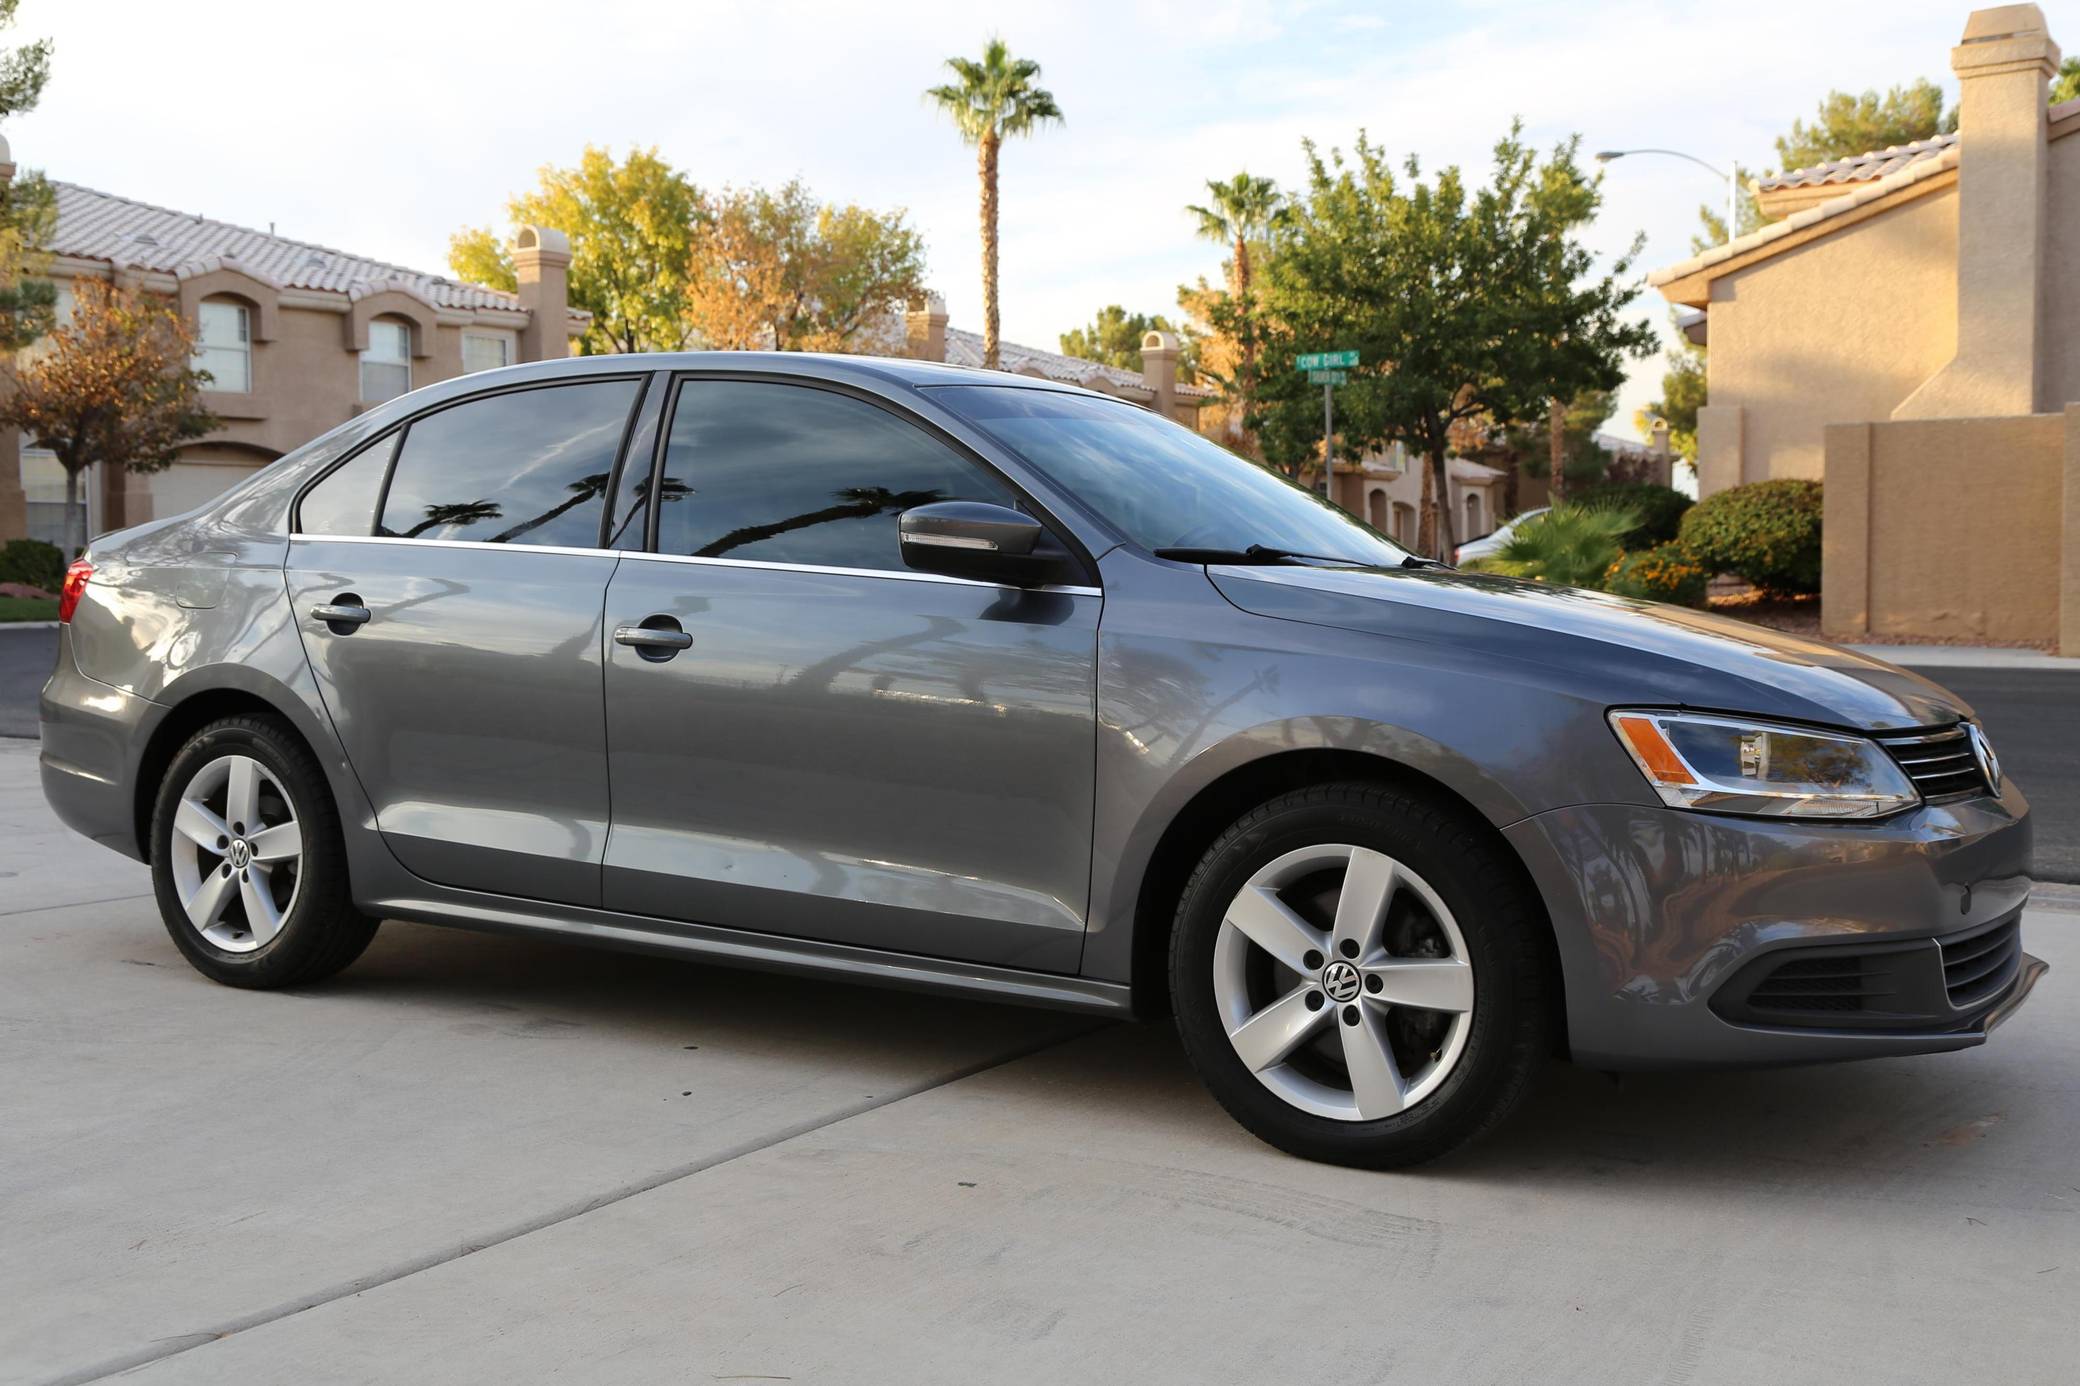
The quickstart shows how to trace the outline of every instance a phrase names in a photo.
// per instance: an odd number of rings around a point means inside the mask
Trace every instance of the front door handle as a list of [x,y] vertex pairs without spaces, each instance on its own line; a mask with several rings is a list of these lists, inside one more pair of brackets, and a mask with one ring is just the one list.
[[355,593],[341,593],[331,602],[314,605],[310,613],[313,618],[325,624],[334,634],[346,634],[372,619],[372,613]]
[[654,661],[663,661],[692,646],[694,637],[680,628],[676,620],[668,616],[651,616],[641,625],[617,626],[612,635],[616,643],[634,648],[642,658]]

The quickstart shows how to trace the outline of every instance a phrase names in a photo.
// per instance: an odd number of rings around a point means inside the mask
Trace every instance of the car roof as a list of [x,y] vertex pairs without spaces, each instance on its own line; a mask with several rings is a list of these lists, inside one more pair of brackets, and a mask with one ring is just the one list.
[[[541,360],[504,368],[495,374],[512,381],[533,377],[625,372],[631,370],[744,370],[829,377],[867,376],[912,386],[983,385],[1065,392],[1113,398],[1066,382],[1022,376],[999,371],[900,357],[839,353],[768,351],[696,351],[680,352],[609,354]],[[465,378],[490,384],[491,372],[481,372]]]

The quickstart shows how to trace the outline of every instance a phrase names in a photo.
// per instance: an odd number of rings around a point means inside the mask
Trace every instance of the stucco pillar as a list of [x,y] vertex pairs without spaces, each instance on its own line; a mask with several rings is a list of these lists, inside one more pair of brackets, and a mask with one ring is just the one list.
[[[0,542],[26,536],[26,503],[21,478],[19,433],[14,428],[0,429]],[[15,367],[13,353],[0,354],[0,399],[12,394]],[[7,142],[0,136],[0,190],[10,184],[16,171]]]
[[563,358],[570,354],[568,327],[568,269],[571,259],[568,239],[562,232],[547,228],[529,226],[520,228],[515,241],[514,256],[519,299],[530,318],[519,337],[519,360],[524,362]]
[[1697,428],[1699,496],[1704,497],[1740,484],[1749,479],[1745,474],[1744,459],[1745,433],[1744,406],[1738,404],[1716,405],[1707,404],[1699,409]]
[[2021,4],[1976,11],[1968,19],[1962,42],[1952,52],[1952,66],[1960,81],[1958,208],[1958,316],[1956,356],[1893,411],[1893,419],[2021,415],[2053,406],[2039,397],[2048,376],[2043,369],[2041,304],[2047,222],[2048,152],[2045,84],[2057,71],[2061,55],[2036,4]]
[[1176,410],[1176,371],[1180,348],[1177,337],[1167,332],[1149,331],[1144,336],[1142,343],[1143,383],[1154,395],[1149,408],[1166,418],[1174,418]]
[[928,292],[908,306],[905,317],[906,355],[913,359],[943,363],[946,359],[946,332],[949,316],[944,299],[938,293]]
[[1823,428],[1824,445],[1821,614],[1824,633],[1832,638],[1853,639],[1869,633],[1871,475],[1873,426],[1869,424],[1836,424]]
[[2080,403],[2066,405],[2064,412],[2064,448],[2063,493],[2059,587],[2060,596],[2057,652],[2062,655],[2080,657]]

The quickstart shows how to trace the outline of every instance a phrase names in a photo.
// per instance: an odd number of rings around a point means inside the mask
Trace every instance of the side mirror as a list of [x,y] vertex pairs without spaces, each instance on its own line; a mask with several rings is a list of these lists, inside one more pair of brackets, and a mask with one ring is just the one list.
[[920,571],[1020,587],[1040,586],[1059,581],[1066,571],[1066,555],[1036,519],[1007,507],[981,502],[949,501],[914,507],[900,514],[899,531],[901,554],[906,566]]

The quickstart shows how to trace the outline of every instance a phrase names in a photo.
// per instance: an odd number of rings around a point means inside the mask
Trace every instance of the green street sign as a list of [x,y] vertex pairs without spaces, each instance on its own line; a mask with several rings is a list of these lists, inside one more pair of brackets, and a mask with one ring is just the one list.
[[1305,371],[1313,371],[1356,367],[1359,363],[1359,353],[1353,349],[1303,354],[1296,357],[1295,369]]
[[1326,370],[1312,369],[1307,372],[1307,382],[1311,385],[1337,386],[1348,382],[1348,372],[1340,370]]

